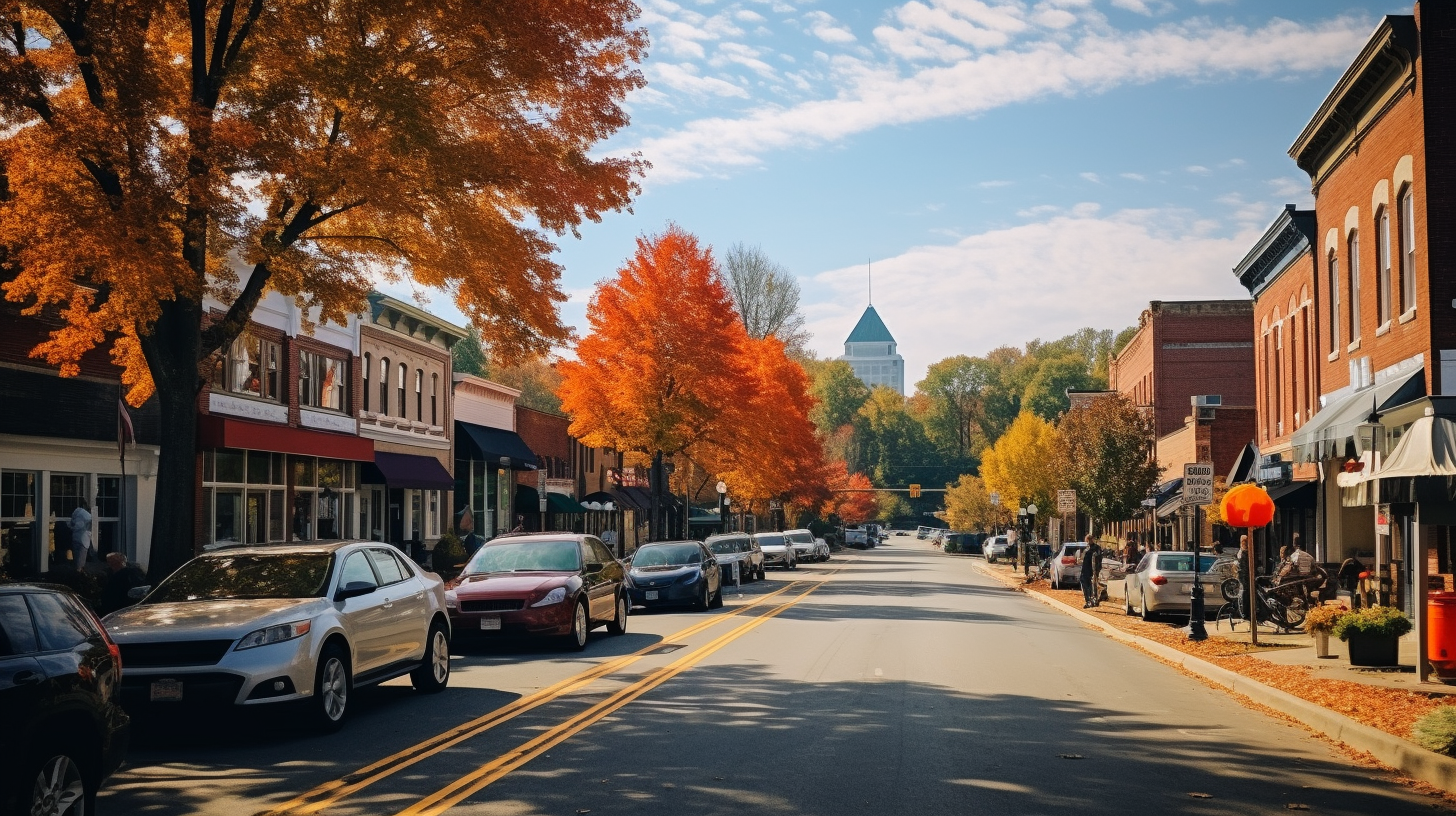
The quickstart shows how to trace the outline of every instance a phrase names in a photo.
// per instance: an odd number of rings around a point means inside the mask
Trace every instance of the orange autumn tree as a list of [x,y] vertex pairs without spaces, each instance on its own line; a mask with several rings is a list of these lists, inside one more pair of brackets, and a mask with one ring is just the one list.
[[[636,253],[618,270],[616,278],[599,283],[587,312],[590,331],[575,344],[575,359],[559,363],[561,408],[572,417],[570,433],[587,445],[651,455],[656,474],[664,456],[681,453],[696,445],[725,442],[734,432],[727,421],[735,407],[750,400],[754,380],[741,352],[748,339],[710,249],[676,224],[658,235],[638,237]],[[659,536],[661,519],[653,513],[652,537]]]
[[845,524],[857,524],[876,518],[879,508],[877,494],[869,477],[862,473],[850,474],[844,460],[834,460],[825,467],[825,480],[832,497],[822,505],[822,515],[838,515]]
[[774,335],[760,339],[745,338],[741,350],[749,384],[747,398],[730,406],[726,419],[732,434],[711,434],[698,448],[712,448],[711,452],[694,451],[708,461],[717,463],[716,470],[728,484],[735,499],[753,504],[777,499],[798,507],[814,507],[826,500],[823,451],[809,416],[817,400],[810,394],[810,380],[800,365],[787,356],[785,344]]
[[[552,238],[629,203],[644,165],[638,158],[594,158],[594,147],[628,122],[622,98],[644,83],[638,68],[648,41],[631,0],[572,3],[359,0],[343,5],[302,0],[97,3],[16,2],[0,3],[0,276],[6,299],[61,316],[66,323],[33,351],[70,376],[84,352],[106,343],[137,405],[155,390],[168,439],[159,464],[151,568],[162,576],[193,553],[196,401],[213,357],[243,331],[261,297],[271,289],[293,298],[312,318],[343,323],[380,277],[444,290],[489,340],[493,358],[504,360],[547,349],[568,336],[555,307],[563,300]],[[204,296],[220,299],[226,311],[204,315]]]

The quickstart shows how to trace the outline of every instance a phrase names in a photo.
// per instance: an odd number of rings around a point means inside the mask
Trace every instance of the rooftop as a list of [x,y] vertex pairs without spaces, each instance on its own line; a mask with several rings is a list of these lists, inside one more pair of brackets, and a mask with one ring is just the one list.
[[894,342],[894,339],[872,305],[867,307],[857,324],[845,342],[849,343],[872,342]]

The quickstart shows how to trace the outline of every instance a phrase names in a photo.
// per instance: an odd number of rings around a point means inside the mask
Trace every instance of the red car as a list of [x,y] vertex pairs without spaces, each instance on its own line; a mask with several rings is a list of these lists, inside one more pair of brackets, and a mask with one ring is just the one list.
[[589,629],[604,625],[612,635],[625,633],[629,602],[624,588],[625,570],[601,541],[594,536],[568,533],[502,536],[483,545],[447,590],[446,604],[455,638],[513,635],[559,637],[568,649],[584,650]]

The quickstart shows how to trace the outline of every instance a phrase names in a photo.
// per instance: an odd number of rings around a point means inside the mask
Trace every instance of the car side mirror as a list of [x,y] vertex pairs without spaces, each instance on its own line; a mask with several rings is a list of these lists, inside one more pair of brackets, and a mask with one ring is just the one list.
[[127,594],[127,598],[131,600],[140,600],[146,596],[151,591],[152,587],[148,585],[146,586],[140,586],[128,590]]
[[334,601],[343,601],[354,597],[358,597],[372,593],[377,589],[376,585],[365,581],[352,581],[337,590],[334,597]]

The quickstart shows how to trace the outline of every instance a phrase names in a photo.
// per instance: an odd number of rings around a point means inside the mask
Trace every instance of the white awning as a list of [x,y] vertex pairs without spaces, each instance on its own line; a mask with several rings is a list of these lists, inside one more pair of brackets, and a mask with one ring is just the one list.
[[1431,476],[1456,476],[1456,422],[1443,417],[1422,416],[1412,424],[1379,469],[1365,477],[1362,481]]
[[1319,411],[1293,435],[1291,441],[1297,461],[1318,461],[1328,458],[1345,456],[1346,442],[1353,437],[1356,428],[1373,412],[1379,412],[1414,401],[1425,395],[1424,369],[1417,369],[1410,373],[1348,395]]

